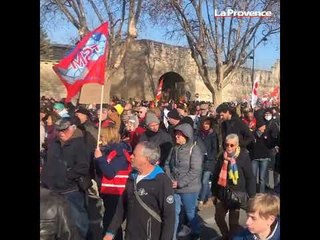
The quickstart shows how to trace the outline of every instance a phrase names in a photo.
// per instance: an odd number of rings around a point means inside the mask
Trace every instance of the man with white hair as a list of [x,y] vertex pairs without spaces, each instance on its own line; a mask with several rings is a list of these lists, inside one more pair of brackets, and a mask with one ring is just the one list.
[[118,203],[116,211],[111,223],[103,240],[112,240],[114,236],[124,219],[127,219],[125,239],[156,239],[167,240],[172,239],[174,230],[175,214],[175,209],[172,184],[169,178],[157,164],[160,158],[160,148],[153,143],[144,141],[139,143],[136,147],[131,157],[132,162],[132,166],[135,170],[130,175],[125,190]]

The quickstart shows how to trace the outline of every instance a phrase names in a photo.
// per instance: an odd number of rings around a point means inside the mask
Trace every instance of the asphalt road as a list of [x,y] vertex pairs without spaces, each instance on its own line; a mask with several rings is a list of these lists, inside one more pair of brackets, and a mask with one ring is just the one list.
[[[214,206],[210,206],[210,207],[205,208],[198,212],[199,216],[200,216],[200,220],[202,223],[202,227],[200,237],[201,240],[209,240],[213,239],[218,236],[220,236],[220,232],[214,218],[215,210]],[[239,223],[244,227],[245,227],[246,218],[247,216],[245,211],[241,209],[240,212],[240,219]],[[269,170],[269,174],[270,182],[271,187],[275,187],[273,185],[273,172]],[[187,237],[182,237],[178,239],[180,240],[189,240],[189,236],[185,236]],[[226,216],[226,221],[228,224],[228,213]],[[266,193],[267,192],[271,190],[266,189]]]

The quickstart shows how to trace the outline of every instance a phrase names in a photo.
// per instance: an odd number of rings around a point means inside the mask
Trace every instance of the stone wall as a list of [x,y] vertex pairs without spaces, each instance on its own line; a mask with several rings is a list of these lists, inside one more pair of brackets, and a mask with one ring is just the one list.
[[[123,64],[115,74],[110,79],[112,83],[110,95],[116,95],[123,98],[138,97],[149,100],[153,99],[160,78],[167,73],[177,73],[184,81],[184,91],[190,91],[193,97],[195,93],[199,93],[201,100],[211,101],[211,94],[206,87],[200,77],[196,64],[191,56],[190,50],[182,47],[169,45],[149,40],[139,40],[134,42],[128,52]],[[57,45],[56,50],[55,59],[40,61],[40,67],[41,71],[40,76],[40,85],[41,95],[46,95],[58,98],[65,97],[66,93],[65,89],[61,82],[53,71],[52,66],[57,60],[62,58],[64,52],[70,50],[71,46],[63,45]],[[243,97],[251,94],[251,69],[241,68],[235,76],[229,85],[225,87],[222,93],[223,102]],[[279,85],[280,71],[280,65],[279,60],[270,71],[255,70],[255,74],[259,74],[261,78],[259,91],[271,92],[275,85]],[[97,84],[86,84],[83,88],[81,92],[80,102],[86,103],[93,102],[99,102],[101,87]]]

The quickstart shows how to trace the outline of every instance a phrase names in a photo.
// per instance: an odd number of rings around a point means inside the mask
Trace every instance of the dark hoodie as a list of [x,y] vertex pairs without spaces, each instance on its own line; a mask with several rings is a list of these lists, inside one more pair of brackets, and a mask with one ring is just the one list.
[[173,144],[171,136],[166,132],[163,130],[159,128],[158,132],[154,132],[149,129],[140,137],[139,142],[145,141],[149,141],[154,143],[158,146],[160,147],[160,161],[159,165],[163,168],[165,164],[165,160],[167,159],[172,147],[173,147]]

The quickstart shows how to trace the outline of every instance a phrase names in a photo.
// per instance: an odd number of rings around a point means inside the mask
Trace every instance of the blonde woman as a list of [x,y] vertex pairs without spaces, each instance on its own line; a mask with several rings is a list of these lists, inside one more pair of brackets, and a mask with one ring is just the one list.
[[[104,202],[105,210],[103,222],[104,231],[103,234],[105,234],[115,212],[118,201],[123,192],[125,188],[126,182],[131,171],[131,165],[129,161],[129,152],[131,152],[131,147],[120,139],[120,135],[117,128],[111,126],[101,129],[101,147],[95,150],[95,160],[97,164],[97,174],[101,182],[99,182],[100,188],[100,195]],[[122,233],[122,229],[120,228],[116,235],[114,239],[121,240],[123,239]]]

